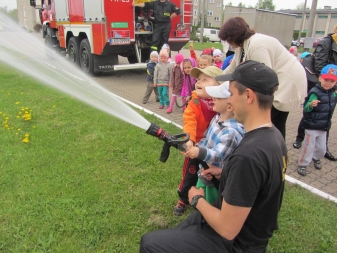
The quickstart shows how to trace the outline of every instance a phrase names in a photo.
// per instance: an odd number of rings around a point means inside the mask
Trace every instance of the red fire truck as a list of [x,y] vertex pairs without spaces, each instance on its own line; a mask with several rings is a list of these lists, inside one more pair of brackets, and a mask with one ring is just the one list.
[[[144,10],[138,7],[132,7],[133,0],[30,0],[30,5],[39,10],[42,27],[42,35],[47,46],[54,48],[55,51],[61,51],[68,54],[68,58],[76,64],[85,72],[92,74],[103,72],[110,72],[116,70],[142,68],[146,67],[145,61],[149,59],[152,38],[153,24],[155,21],[151,16],[151,10]],[[189,34],[192,17],[192,0],[172,0],[181,10],[181,14],[171,21],[172,26],[169,39],[169,44],[172,51],[179,51],[189,40]],[[118,56],[127,57],[130,64],[124,65],[118,65]],[[150,0],[136,0],[136,2],[146,1]],[[148,12],[144,16],[144,11]]]

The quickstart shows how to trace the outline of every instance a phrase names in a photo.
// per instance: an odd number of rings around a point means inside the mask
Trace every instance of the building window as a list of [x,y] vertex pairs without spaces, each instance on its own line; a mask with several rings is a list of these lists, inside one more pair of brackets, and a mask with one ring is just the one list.
[[221,7],[221,3],[217,3],[216,6],[217,7]]
[[194,15],[197,15],[197,10],[194,10]]
[[207,12],[207,16],[213,16],[213,11],[212,10],[208,10]]
[[318,18],[321,19],[327,19],[328,17],[328,15],[318,15]]
[[198,0],[194,0],[194,3],[198,3]]
[[220,18],[218,17],[214,17],[214,21],[220,21]]
[[207,23],[207,27],[212,27],[212,23]]
[[331,15],[331,19],[332,17],[333,19],[337,18],[337,15]]
[[297,19],[301,19],[302,17],[302,15],[297,15],[296,17]]
[[325,32],[323,31],[317,31],[314,33],[319,34],[323,34],[324,36]]
[[210,1],[208,2],[213,4],[214,2],[214,0],[208,0]]

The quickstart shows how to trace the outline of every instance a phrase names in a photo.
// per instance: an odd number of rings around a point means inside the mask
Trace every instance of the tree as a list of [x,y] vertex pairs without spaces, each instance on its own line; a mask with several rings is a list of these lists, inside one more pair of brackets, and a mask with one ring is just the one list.
[[238,7],[243,8],[247,7],[244,5],[246,4],[244,4],[240,2],[238,5]]
[[226,6],[233,6],[232,2],[228,2],[230,3],[226,4]]
[[[201,11],[198,16],[198,25],[200,28],[201,25],[202,15]],[[204,19],[204,26],[207,26],[207,12],[205,12]]]
[[273,0],[258,0],[258,1],[255,7],[258,9],[262,9],[266,10],[275,11],[275,5],[273,4]]
[[304,2],[302,3],[301,3],[296,6],[296,10],[301,10],[302,11],[304,6]]
[[0,7],[0,13],[4,13],[5,14],[11,19],[15,22],[18,23],[18,13],[17,9],[8,10],[7,6],[3,7]]

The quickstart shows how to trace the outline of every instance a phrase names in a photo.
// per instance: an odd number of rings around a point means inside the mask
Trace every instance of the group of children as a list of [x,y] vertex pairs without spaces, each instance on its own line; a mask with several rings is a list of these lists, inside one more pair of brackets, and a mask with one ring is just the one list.
[[[156,102],[159,102],[159,109],[163,109],[167,107],[166,113],[171,114],[177,98],[180,98],[183,105],[185,105],[191,97],[192,92],[195,88],[196,79],[190,75],[191,69],[197,67],[203,69],[209,66],[215,66],[221,69],[223,65],[221,50],[212,48],[203,51],[198,59],[193,48],[193,44],[191,41],[190,46],[190,51],[191,57],[186,58],[181,54],[176,54],[173,63],[169,57],[170,49],[168,45],[165,43],[159,53],[156,51],[151,52],[150,57],[150,61],[147,65],[147,88],[142,101],[143,105],[147,103],[153,91],[155,92]],[[171,89],[171,99],[168,98],[170,93],[169,89]],[[184,111],[187,106],[183,106]]]

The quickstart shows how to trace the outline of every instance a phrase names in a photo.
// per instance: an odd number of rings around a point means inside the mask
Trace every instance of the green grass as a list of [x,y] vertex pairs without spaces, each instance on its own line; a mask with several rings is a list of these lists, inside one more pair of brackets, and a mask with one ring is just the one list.
[[[67,95],[61,94],[6,66],[0,64],[0,117],[1,121],[0,130],[1,141],[0,150],[0,183],[1,187],[0,200],[0,252],[138,252],[140,236],[148,231],[176,226],[182,219],[172,216],[172,210],[177,198],[176,190],[180,180],[183,158],[176,149],[171,149],[171,156],[165,164],[158,161],[162,143],[155,138],[145,134],[145,131],[79,102]],[[269,244],[268,252],[337,252],[337,205],[314,195],[299,187],[287,184],[279,221],[280,228],[274,235]],[[152,116],[140,112],[147,120],[156,122],[170,133],[180,133],[181,130]],[[22,107],[33,117],[26,122],[19,113]],[[21,142],[29,133],[28,142]]]
[[[203,42],[205,43],[195,42],[197,41],[193,42],[194,48],[194,50],[199,50],[201,51],[207,48],[208,48],[215,47],[213,48],[220,49],[222,51],[223,48],[221,43]],[[184,47],[185,49],[189,49],[189,43],[187,43]]]

